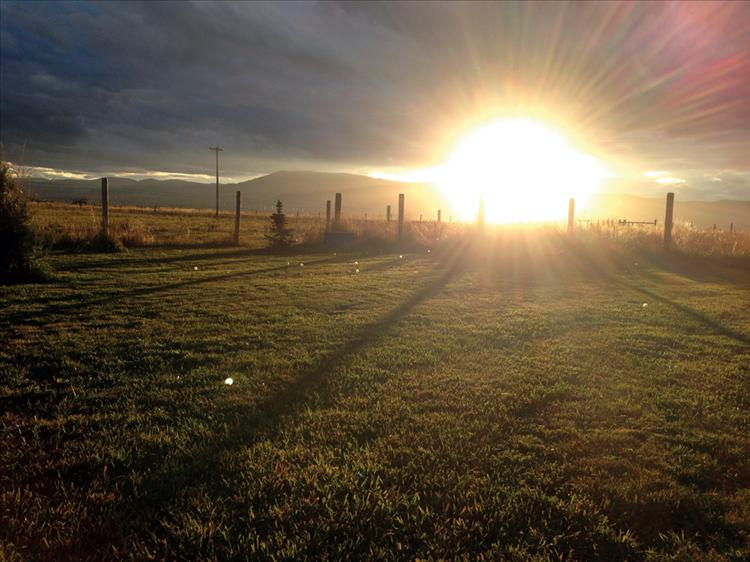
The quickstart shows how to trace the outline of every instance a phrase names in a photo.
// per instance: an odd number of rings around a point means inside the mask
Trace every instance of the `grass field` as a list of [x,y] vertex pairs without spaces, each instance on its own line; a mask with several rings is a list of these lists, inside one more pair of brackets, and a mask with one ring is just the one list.
[[248,248],[141,248],[118,254],[53,254],[47,258],[57,273],[49,283],[0,287],[0,413],[0,560],[197,559],[561,559],[740,560],[750,558],[750,269],[745,262],[659,254],[623,246],[571,242],[553,232],[506,237],[490,248],[465,247],[460,243],[402,254],[372,251],[270,255]]

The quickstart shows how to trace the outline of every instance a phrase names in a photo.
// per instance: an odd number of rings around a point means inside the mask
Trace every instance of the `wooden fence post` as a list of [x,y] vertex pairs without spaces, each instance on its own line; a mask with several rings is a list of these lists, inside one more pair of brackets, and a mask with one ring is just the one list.
[[391,221],[391,205],[387,205],[386,214],[386,219],[387,223],[390,223]]
[[337,225],[340,223],[341,217],[342,197],[341,193],[335,193],[335,205],[334,224]]
[[109,207],[108,186],[108,178],[101,178],[101,194],[102,216],[102,232],[104,236],[109,236],[109,212],[108,205]]
[[575,203],[575,199],[570,197],[569,201],[568,216],[568,232],[572,234],[574,227]]
[[441,221],[441,211],[442,210],[438,209],[437,214],[437,222],[440,223]]
[[734,232],[733,231],[733,222],[731,222],[730,225],[730,233]]
[[404,193],[399,194],[398,205],[398,236],[400,240],[403,236],[404,214],[404,204],[405,202],[404,197]]
[[239,245],[240,235],[240,222],[241,200],[241,192],[237,190],[236,195],[236,211],[235,218],[234,241],[234,245]]
[[674,192],[669,192],[666,197],[666,209],[664,229],[664,248],[668,250],[671,245],[671,239],[673,220]]
[[326,200],[326,229],[327,231],[330,227],[331,217],[331,202],[330,200]]

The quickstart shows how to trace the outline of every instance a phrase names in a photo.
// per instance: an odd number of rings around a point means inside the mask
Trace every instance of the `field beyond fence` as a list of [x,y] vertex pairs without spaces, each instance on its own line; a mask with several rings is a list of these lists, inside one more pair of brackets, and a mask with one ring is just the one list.
[[[217,219],[212,210],[110,206],[110,234],[127,248],[165,246],[184,247],[233,245],[234,212],[221,211]],[[101,210],[99,206],[44,202],[32,202],[30,206],[33,223],[44,246],[54,249],[81,249],[101,231]],[[673,245],[676,250],[684,253],[711,256],[750,257],[750,232],[692,228],[688,223],[676,222],[673,231]],[[576,223],[575,232],[579,238],[590,242],[605,241],[622,246],[643,247],[656,250],[662,246],[663,225],[621,225],[612,219],[598,221],[588,220]],[[474,234],[473,225],[467,223],[424,221],[406,221],[408,242],[425,247],[466,234]],[[357,234],[361,243],[393,242],[397,240],[397,223],[344,215],[343,227]],[[263,235],[268,231],[270,213],[242,211],[240,225],[240,247],[259,248],[268,244]],[[320,216],[290,213],[287,217],[298,245],[320,245],[325,231],[325,219]],[[564,229],[564,222],[552,223],[487,226],[485,234],[489,237],[515,232],[522,232],[532,235],[536,230]]]

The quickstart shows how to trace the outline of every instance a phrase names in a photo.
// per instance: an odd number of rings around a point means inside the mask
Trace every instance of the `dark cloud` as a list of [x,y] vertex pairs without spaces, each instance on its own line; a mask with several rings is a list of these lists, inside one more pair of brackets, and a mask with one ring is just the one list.
[[433,165],[442,145],[467,122],[499,112],[527,112],[560,122],[605,155],[639,162],[652,169],[750,170],[750,9],[746,3],[369,3],[158,3],[2,2],[1,89],[3,141],[11,148],[27,140],[30,164],[77,169],[165,169],[199,173],[209,145],[218,142],[228,147],[223,155],[228,174],[243,176],[285,167],[417,167]]

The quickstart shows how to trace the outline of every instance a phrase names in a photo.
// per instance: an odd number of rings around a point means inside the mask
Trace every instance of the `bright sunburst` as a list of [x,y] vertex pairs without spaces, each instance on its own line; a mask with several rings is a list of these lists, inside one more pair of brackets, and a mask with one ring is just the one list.
[[472,220],[476,215],[480,198],[484,199],[487,221],[498,223],[555,220],[563,218],[567,212],[567,200],[575,196],[578,209],[585,204],[586,199],[609,173],[594,157],[575,150],[562,135],[538,122],[525,119],[496,120],[482,126],[465,136],[457,143],[445,163],[439,168],[437,182],[452,206],[462,219]]

